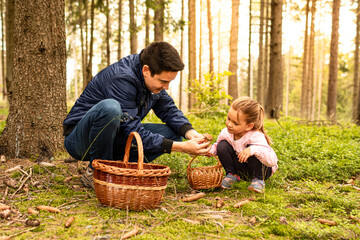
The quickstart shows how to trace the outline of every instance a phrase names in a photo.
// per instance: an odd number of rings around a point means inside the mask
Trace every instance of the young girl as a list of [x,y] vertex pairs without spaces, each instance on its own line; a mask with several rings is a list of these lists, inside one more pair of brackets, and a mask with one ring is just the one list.
[[277,157],[274,151],[270,146],[271,140],[266,134],[263,127],[264,119],[264,108],[256,101],[248,97],[242,97],[235,100],[231,105],[226,122],[226,127],[220,133],[216,142],[212,147],[210,153],[218,156],[226,172],[226,176],[222,182],[222,188],[231,188],[233,183],[240,181],[240,179],[247,180],[251,180],[251,184],[249,185],[248,189],[256,192],[263,193],[265,189],[265,184],[264,180],[268,179],[277,169]]

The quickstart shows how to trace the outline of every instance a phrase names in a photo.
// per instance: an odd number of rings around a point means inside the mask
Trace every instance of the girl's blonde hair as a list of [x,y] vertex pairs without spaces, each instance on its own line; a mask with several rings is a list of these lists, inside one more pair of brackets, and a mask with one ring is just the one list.
[[253,130],[259,130],[264,134],[267,141],[269,145],[272,143],[270,138],[265,132],[264,128],[264,124],[265,112],[263,106],[255,100],[249,97],[240,97],[232,102],[231,107],[233,109],[237,111],[238,113],[238,118],[240,110],[245,116],[246,114],[246,120],[247,124],[253,123],[254,125]]

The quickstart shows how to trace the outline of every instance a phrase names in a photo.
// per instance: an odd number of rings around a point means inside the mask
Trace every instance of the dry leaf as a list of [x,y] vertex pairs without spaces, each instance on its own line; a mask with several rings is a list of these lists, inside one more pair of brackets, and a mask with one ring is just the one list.
[[10,178],[7,178],[3,180],[4,184],[8,186],[8,187],[15,188],[16,188],[17,184],[17,183],[14,179]]
[[252,225],[254,225],[256,222],[256,218],[254,215],[251,219],[250,217],[249,223]]
[[7,209],[0,212],[0,218],[4,219],[8,219],[6,218],[10,217],[11,213],[11,210]]
[[8,209],[10,209],[10,206],[6,205],[2,203],[0,203],[0,211]]
[[36,207],[38,210],[44,210],[50,212],[54,212],[58,213],[62,212],[58,209],[53,207],[48,206],[44,206],[41,205]]
[[288,225],[288,221],[287,223],[286,217],[281,216],[279,219],[280,221],[280,223]]
[[122,239],[126,239],[131,237],[137,234],[140,230],[139,228],[136,228],[124,234],[121,238]]

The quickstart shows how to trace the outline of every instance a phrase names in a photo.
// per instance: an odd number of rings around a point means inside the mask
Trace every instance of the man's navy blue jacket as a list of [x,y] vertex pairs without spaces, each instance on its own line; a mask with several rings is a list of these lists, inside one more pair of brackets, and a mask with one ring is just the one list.
[[176,133],[182,137],[192,127],[188,120],[176,106],[172,98],[163,89],[159,94],[154,94],[150,92],[145,85],[144,78],[142,72],[142,65],[140,62],[140,53],[128,56],[100,71],[90,82],[82,94],[77,100],[69,113],[63,123],[64,127],[64,136],[68,135],[89,109],[102,100],[107,99],[114,99],[118,101],[125,116],[121,119],[126,119],[121,124],[120,134],[127,138],[131,132],[135,131],[139,133],[143,142],[144,151],[151,153],[165,152],[170,153],[173,141],[165,138],[161,135],[153,133],[145,129],[140,123],[152,108],[154,113]]

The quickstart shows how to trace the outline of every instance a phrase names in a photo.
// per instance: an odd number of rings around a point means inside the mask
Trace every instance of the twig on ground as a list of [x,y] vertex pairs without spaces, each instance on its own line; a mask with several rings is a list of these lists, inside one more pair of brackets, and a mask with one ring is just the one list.
[[205,233],[193,232],[196,234],[210,237],[215,238],[223,239],[227,239],[234,240],[239,238],[232,238],[221,236],[210,234]]
[[14,192],[10,198],[11,200],[15,195],[16,193],[22,189],[24,185],[27,181],[30,177],[31,179],[32,172],[32,168],[30,168],[30,170],[29,174],[21,184],[19,188]]
[[6,187],[3,198],[2,197],[2,202],[5,202],[8,192],[9,188],[7,185]]

